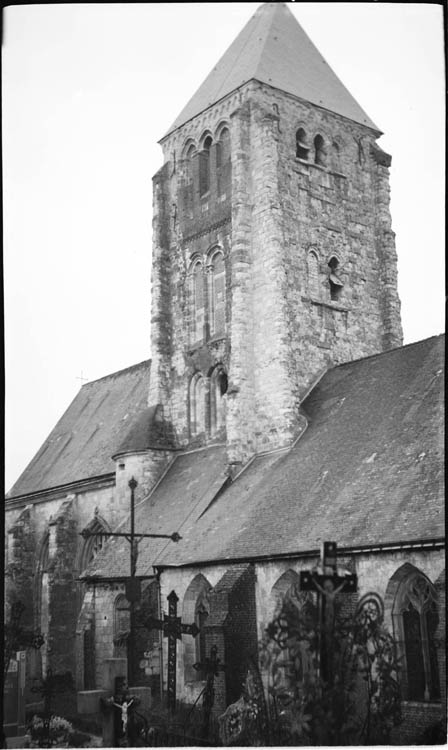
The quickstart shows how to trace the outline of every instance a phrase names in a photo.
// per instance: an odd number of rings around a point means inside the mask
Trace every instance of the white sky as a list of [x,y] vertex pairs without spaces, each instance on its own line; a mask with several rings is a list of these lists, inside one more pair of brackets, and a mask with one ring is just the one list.
[[[89,381],[150,358],[151,177],[162,164],[160,138],[259,4],[253,3],[118,4],[42,5],[15,6],[4,9],[3,70],[3,166],[6,382],[6,488],[13,484],[79,390],[81,372]],[[393,229],[396,233],[405,344],[443,331],[444,287],[444,76],[442,9],[440,5],[404,3],[297,3],[288,5],[328,62],[376,124],[386,133],[378,143],[393,156],[391,175]]]

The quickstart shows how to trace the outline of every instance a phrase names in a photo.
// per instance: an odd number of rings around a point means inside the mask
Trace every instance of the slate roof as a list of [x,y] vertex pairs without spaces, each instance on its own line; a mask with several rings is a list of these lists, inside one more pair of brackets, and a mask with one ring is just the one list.
[[125,437],[116,451],[116,456],[129,452],[135,452],[145,450],[152,448],[161,449],[173,449],[175,445],[174,428],[163,418],[163,411],[160,405],[152,405],[143,410],[137,415]]
[[359,105],[333,71],[297,21],[285,3],[265,3],[260,6],[181,112],[168,131],[167,135],[245,83],[254,79],[286,92],[381,132]]
[[[166,533],[177,531],[183,536],[180,543],[142,543],[138,574],[152,573],[151,565],[190,565],[207,561],[251,559],[258,556],[311,551],[318,549],[322,540],[335,540],[341,547],[433,539],[444,535],[443,452],[442,418],[444,350],[444,337],[440,336],[336,367],[327,372],[302,405],[309,422],[307,429],[293,448],[286,452],[257,457],[232,484],[226,484],[224,449],[218,447],[178,456],[154,493],[139,506],[136,525],[141,532]],[[117,539],[107,544],[94,563],[96,574],[127,575],[127,563],[124,543]]]
[[150,359],[100,379],[84,384],[43,445],[8,493],[8,498],[24,495],[107,474],[115,471],[115,465],[111,457],[117,450],[135,418],[143,412],[147,406],[150,369]]

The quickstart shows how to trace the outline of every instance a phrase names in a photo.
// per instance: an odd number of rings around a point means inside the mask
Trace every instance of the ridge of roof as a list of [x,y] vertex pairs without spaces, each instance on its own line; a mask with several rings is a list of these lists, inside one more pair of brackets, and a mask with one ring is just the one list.
[[379,129],[356,101],[328,64],[285,3],[270,3],[260,5],[192,96],[161,140],[190,120],[251,80],[259,81],[366,126],[380,133]]
[[334,365],[333,369],[347,367],[360,362],[371,359],[386,356],[395,352],[401,351],[405,349],[427,343],[434,339],[445,339],[445,333],[440,333],[423,339],[398,346],[382,351],[378,352]]
[[105,380],[132,373],[133,371],[137,371],[141,368],[146,367],[150,365],[152,360],[148,359],[138,363],[106,375],[100,377],[83,384],[81,390],[85,388]]

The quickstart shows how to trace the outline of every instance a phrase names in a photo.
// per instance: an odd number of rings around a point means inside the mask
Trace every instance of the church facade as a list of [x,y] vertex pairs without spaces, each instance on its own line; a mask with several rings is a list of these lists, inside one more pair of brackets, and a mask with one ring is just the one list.
[[[29,681],[47,667],[73,671],[78,690],[101,688],[102,662],[107,658],[125,655],[129,620],[125,584],[129,571],[129,544],[105,534],[129,529],[129,480],[136,478],[136,529],[139,533],[180,534],[180,541],[144,539],[139,544],[137,573],[142,585],[144,610],[159,618],[173,589],[183,622],[198,624],[199,636],[184,635],[178,647],[177,698],[192,705],[204,687],[204,675],[193,667],[216,645],[227,670],[216,681],[216,710],[221,712],[239,697],[248,662],[257,663],[259,642],[282,596],[298,584],[300,572],[317,564],[322,541],[337,542],[341,565],[358,575],[358,600],[373,590],[384,600],[384,621],[399,643],[404,721],[396,742],[414,742],[442,717],[444,701],[444,540],[441,406],[443,393],[443,337],[437,337],[403,347],[397,281],[397,261],[389,207],[389,156],[376,143],[381,133],[328,66],[284,3],[261,6],[160,141],[165,161],[153,180],[153,222],[151,360],[85,385],[7,497],[7,597],[28,603],[24,623],[40,629],[47,639],[40,655],[29,659]],[[167,682],[167,645],[156,630],[137,639],[134,681],[164,690]],[[411,647],[407,624],[409,611],[416,612],[418,637]]]

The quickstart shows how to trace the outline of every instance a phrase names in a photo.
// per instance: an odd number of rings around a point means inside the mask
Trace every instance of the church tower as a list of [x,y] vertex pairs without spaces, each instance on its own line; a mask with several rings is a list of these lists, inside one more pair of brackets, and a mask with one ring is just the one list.
[[257,453],[291,445],[307,421],[299,408],[306,394],[327,367],[402,345],[395,246],[389,210],[389,157],[375,142],[382,133],[343,86],[284,3],[266,3],[259,8],[161,140],[165,163],[154,178],[152,289],[152,362],[149,404],[161,404],[165,421],[172,423],[178,447],[192,447],[226,440],[231,475]]

